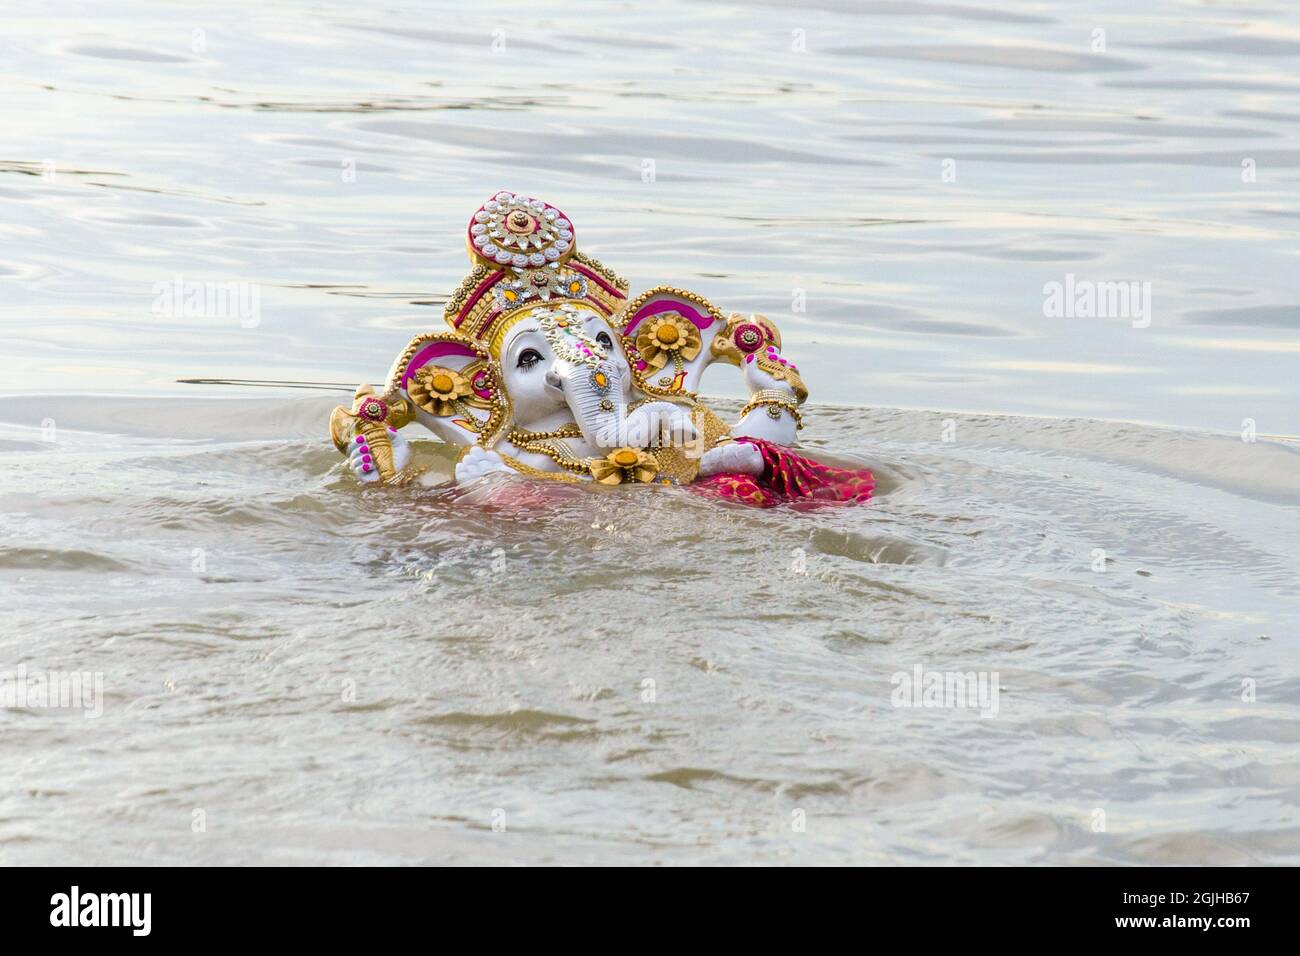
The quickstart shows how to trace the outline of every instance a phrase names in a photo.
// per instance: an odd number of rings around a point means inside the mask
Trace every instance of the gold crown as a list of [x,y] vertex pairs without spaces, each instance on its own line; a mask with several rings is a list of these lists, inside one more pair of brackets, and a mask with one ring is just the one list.
[[444,312],[445,321],[454,330],[486,345],[493,357],[499,357],[501,343],[507,330],[537,307],[572,302],[585,304],[611,320],[626,306],[628,282],[594,259],[578,252],[574,225],[559,209],[537,199],[502,190],[481,205],[471,218],[465,236],[472,269],[449,300]]

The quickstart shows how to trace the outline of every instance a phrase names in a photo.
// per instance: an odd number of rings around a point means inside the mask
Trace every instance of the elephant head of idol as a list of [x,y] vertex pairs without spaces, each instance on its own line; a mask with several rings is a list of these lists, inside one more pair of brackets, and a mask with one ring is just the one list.
[[504,334],[501,351],[506,389],[516,399],[516,423],[529,429],[559,408],[565,409],[589,443],[606,448],[618,443],[618,421],[625,415],[630,395],[631,377],[627,363],[613,346],[612,335],[606,330],[593,329],[594,334],[588,333],[588,323],[599,324],[599,318],[589,306],[567,301],[555,305],[532,307]]
[[574,225],[560,210],[538,199],[501,191],[481,206],[470,219],[466,244],[474,267],[449,302],[444,316],[456,332],[482,344],[498,364],[517,428],[542,432],[575,422],[587,443],[602,449],[693,441],[696,435],[687,410],[667,402],[637,402],[633,376],[614,329],[614,319],[627,302],[627,282],[595,260],[577,252]]

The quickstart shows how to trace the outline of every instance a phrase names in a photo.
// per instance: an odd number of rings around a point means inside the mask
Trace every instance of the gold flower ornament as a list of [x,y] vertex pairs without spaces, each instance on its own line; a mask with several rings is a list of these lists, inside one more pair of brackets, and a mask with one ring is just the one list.
[[456,403],[472,395],[471,381],[455,370],[435,365],[426,365],[417,371],[408,385],[408,392],[411,398],[419,407],[436,416],[443,417],[453,414],[456,410]]
[[671,357],[675,365],[694,359],[699,353],[701,346],[700,334],[695,325],[674,312],[667,312],[645,321],[637,334],[636,347],[641,357],[651,370],[663,368]]
[[590,465],[591,475],[597,482],[608,485],[616,485],[626,482],[638,482],[647,483],[653,481],[659,471],[659,463],[652,454],[632,447],[621,447],[609,453],[605,458],[593,460]]

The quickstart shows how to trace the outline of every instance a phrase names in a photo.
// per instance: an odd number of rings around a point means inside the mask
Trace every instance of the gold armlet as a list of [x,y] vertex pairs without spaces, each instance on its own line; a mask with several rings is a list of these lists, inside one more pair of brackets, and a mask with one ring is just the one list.
[[783,392],[772,389],[764,389],[754,394],[749,401],[742,409],[740,415],[742,419],[750,412],[760,406],[766,406],[768,416],[775,420],[780,418],[782,410],[789,411],[796,422],[797,430],[803,429],[802,416],[795,397]]

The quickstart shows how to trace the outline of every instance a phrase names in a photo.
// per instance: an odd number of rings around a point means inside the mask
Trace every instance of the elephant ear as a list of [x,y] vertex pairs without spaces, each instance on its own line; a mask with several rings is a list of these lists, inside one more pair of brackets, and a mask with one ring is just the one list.
[[461,445],[476,444],[490,448],[508,432],[512,421],[512,412],[500,368],[485,346],[473,339],[455,332],[426,333],[413,339],[394,364],[388,376],[388,394],[404,396],[419,420],[449,442]]
[[726,324],[721,312],[704,297],[689,291],[667,286],[659,286],[646,291],[632,301],[622,313],[622,333],[624,347],[638,385],[646,393],[668,397],[690,397],[695,393],[703,371],[715,358],[712,349],[713,340]]

